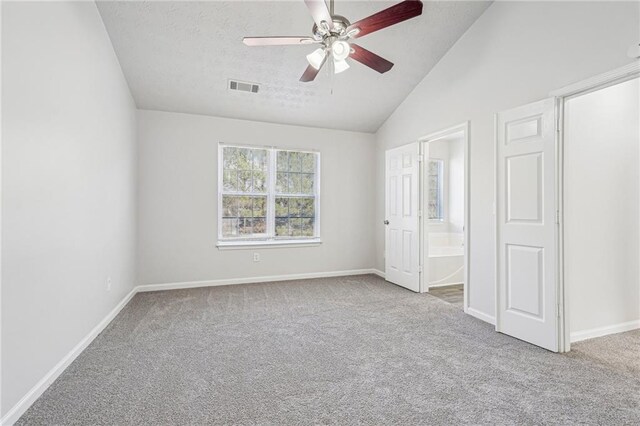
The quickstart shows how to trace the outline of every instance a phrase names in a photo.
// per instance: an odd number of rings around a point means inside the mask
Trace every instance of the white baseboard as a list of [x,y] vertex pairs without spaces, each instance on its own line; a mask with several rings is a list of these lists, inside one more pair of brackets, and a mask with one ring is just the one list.
[[470,307],[467,307],[465,311],[468,314],[474,317],[493,325],[495,325],[495,317],[489,315]]
[[371,273],[372,273],[384,279],[386,274],[384,273],[386,272],[373,268],[375,269],[371,269]]
[[28,391],[18,403],[12,407],[0,421],[0,425],[10,426],[14,424],[26,411],[42,394],[64,371],[77,357],[109,324],[132,298],[138,290],[134,287],[125,297],[65,356],[32,388]]
[[152,284],[138,285],[137,292],[143,292],[182,289],[242,284],[258,283],[307,279],[358,275],[371,274],[375,273],[373,269],[359,269],[357,270],[351,270],[324,272],[278,275],[242,278],[222,279],[218,280],[198,281],[168,283]]
[[433,285],[429,285],[429,288],[448,287],[449,286],[460,285],[464,283],[462,282],[455,282],[451,283],[446,283]]
[[593,338],[634,330],[640,328],[640,320],[636,320],[627,322],[586,330],[570,333],[570,342],[573,343]]

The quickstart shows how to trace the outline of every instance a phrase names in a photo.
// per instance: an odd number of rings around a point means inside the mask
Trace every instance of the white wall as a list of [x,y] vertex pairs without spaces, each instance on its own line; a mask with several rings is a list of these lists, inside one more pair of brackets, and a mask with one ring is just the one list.
[[565,232],[565,282],[569,290],[570,329],[572,334],[639,320],[640,316],[640,173],[640,85],[637,79],[571,99],[566,103],[564,156],[565,172],[564,216]]
[[[6,413],[93,328],[99,323],[132,288],[135,282],[136,137],[135,106],[94,2],[2,2],[2,315],[2,415]],[[108,276],[112,277],[112,289],[107,293],[105,283]]]
[[384,232],[382,224],[384,213],[384,150],[416,140],[423,136],[470,120],[470,210],[470,307],[489,316],[494,316],[495,262],[495,231],[493,209],[494,187],[494,113],[547,97],[550,91],[566,85],[627,64],[631,60],[625,55],[630,45],[639,42],[640,4],[636,2],[496,2],[480,17],[397,109],[377,133],[377,154],[376,267],[383,270]]
[[464,139],[456,139],[449,142],[449,166],[448,170],[449,188],[449,200],[448,204],[449,210],[449,231],[453,233],[462,233],[464,225]]
[[[370,134],[319,129],[183,114],[139,110],[139,284],[198,281],[372,268],[375,241],[372,233],[374,214],[374,136]],[[319,247],[275,248],[255,250],[220,250],[216,247],[217,227],[217,149],[219,142],[262,145],[319,150],[321,154],[321,237],[323,242]],[[261,262],[253,263],[252,252],[261,252]]]

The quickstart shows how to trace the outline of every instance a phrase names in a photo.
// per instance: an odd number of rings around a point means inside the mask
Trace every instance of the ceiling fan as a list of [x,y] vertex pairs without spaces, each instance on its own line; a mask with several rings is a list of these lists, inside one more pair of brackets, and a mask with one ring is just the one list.
[[422,2],[418,0],[406,0],[352,24],[345,17],[334,14],[333,9],[334,0],[330,0],[330,10],[324,0],[304,0],[315,22],[311,37],[300,36],[248,37],[243,38],[243,43],[248,46],[301,45],[321,44],[319,48],[307,56],[309,65],[299,80],[305,82],[313,81],[324,64],[328,62],[334,73],[340,73],[348,69],[349,65],[346,60],[349,57],[381,73],[389,71],[395,64],[365,49],[352,41],[353,40],[417,16],[421,15],[423,6]]

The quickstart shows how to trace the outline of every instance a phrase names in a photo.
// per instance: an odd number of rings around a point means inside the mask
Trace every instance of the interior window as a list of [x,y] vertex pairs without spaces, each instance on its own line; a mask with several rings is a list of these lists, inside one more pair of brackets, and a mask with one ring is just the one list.
[[444,219],[443,197],[444,177],[444,164],[443,160],[437,159],[430,159],[428,163],[428,186],[429,190],[428,199],[428,219],[443,221]]

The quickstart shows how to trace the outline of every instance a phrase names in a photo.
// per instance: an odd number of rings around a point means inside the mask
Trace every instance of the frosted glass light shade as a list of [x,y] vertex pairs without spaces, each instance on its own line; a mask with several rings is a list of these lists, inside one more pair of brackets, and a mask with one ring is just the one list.
[[347,42],[339,40],[334,42],[331,46],[332,54],[336,61],[342,61],[346,59],[349,55],[350,51],[350,46]]
[[326,53],[323,48],[318,48],[310,54],[306,56],[307,59],[310,65],[316,69],[318,69],[321,67],[326,55]]
[[349,68],[349,64],[344,60],[334,60],[334,70],[335,74],[341,73]]

